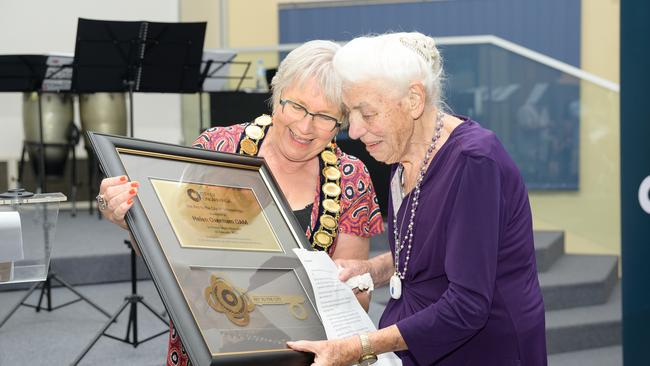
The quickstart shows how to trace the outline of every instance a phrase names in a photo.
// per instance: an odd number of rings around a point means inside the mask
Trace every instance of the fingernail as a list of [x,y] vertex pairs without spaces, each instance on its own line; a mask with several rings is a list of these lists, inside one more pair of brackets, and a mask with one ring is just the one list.
[[128,199],[127,203],[129,204],[129,205],[133,203],[133,199]]
[[136,190],[134,189],[132,189],[128,192],[132,195],[134,195],[136,192]]
[[120,179],[120,181],[124,181],[123,182],[127,180],[127,177],[125,176],[121,176]]
[[131,185],[131,187],[139,187],[139,183],[137,182],[132,182]]

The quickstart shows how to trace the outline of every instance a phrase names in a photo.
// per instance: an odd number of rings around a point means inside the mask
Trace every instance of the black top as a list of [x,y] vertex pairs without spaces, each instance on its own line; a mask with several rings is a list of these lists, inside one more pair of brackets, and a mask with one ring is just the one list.
[[313,203],[312,203],[303,208],[298,210],[294,210],[293,213],[297,219],[300,225],[303,230],[303,232],[307,232],[307,228],[310,224],[311,220],[311,215],[313,207]]

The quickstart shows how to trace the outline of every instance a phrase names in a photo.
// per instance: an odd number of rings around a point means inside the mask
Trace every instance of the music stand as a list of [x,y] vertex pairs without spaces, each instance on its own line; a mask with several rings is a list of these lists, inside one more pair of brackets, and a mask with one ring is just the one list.
[[80,18],[78,22],[77,35],[73,65],[72,88],[75,92],[129,92],[130,119],[129,136],[134,137],[133,92],[182,93],[196,93],[199,89],[199,71],[206,23],[162,23],[139,21],[134,22],[93,20]]
[[[195,93],[199,91],[200,69],[206,23],[163,23],[140,21],[108,21],[84,19],[80,18],[78,22],[72,82],[72,89],[76,92],[129,92],[129,136],[134,137],[134,116],[133,92],[182,93]],[[168,329],[138,341],[137,316],[137,304],[141,304],[168,326],[167,321],[153,310],[137,292],[135,266],[136,255],[132,243],[128,240],[124,243],[129,245],[132,269],[131,293],[120,307],[71,365],[76,365],[103,335],[135,346],[166,333]],[[126,337],[124,339],[107,334],[106,331],[115,320],[130,304]]]
[[[39,132],[39,141],[38,150],[39,158],[38,171],[39,185],[42,193],[46,193],[45,166],[45,148],[42,115],[42,103],[41,96],[48,67],[47,63],[49,56],[43,55],[2,55],[0,59],[0,92],[37,92],[38,98]],[[0,322],[0,328],[20,306],[33,307],[37,313],[44,309],[50,312],[82,300],[110,318],[110,314],[80,293],[55,273],[50,265],[45,282],[36,282],[20,301]],[[79,298],[56,306],[52,307],[51,285],[54,280],[75,294]],[[27,299],[39,287],[41,291],[37,305],[24,303]],[[47,307],[41,306],[45,294],[47,299]],[[46,245],[50,244],[46,240]]]
[[[202,58],[202,68],[199,81],[199,114],[200,118],[199,129],[199,134],[203,132],[204,128],[202,96],[203,92],[214,92],[226,90],[227,88],[226,82],[229,80],[239,80],[235,90],[239,90],[242,84],[245,79],[250,79],[247,75],[251,65],[251,61],[233,61],[237,55],[235,52],[223,50],[204,50]],[[238,77],[229,75],[232,65],[242,65],[244,68],[242,73]]]

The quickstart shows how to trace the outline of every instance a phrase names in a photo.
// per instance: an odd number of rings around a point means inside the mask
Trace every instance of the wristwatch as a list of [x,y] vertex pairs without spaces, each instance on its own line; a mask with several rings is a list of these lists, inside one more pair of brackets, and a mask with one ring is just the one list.
[[361,343],[362,349],[361,356],[358,361],[359,366],[367,366],[372,364],[377,361],[377,357],[371,345],[369,340],[368,333],[363,333],[358,335]]

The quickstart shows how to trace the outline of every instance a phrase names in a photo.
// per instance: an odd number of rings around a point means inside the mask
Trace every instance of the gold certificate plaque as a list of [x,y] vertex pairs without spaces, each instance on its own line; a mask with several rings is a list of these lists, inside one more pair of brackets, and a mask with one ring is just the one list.
[[152,184],[168,218],[179,242],[182,247],[236,250],[282,252],[282,248],[254,192],[249,188],[223,186],[154,179],[150,179]]
[[[191,362],[194,366],[267,365],[305,366],[313,364],[314,354],[294,351],[286,347],[286,341],[326,339],[327,335],[315,305],[313,290],[306,271],[293,249],[310,247],[304,231],[297,221],[264,160],[259,158],[89,132],[88,136],[101,168],[106,176],[127,175],[130,181],[139,182],[138,192],[126,216],[126,221],[178,335]],[[338,211],[336,200],[328,199],[332,204],[324,206],[333,218]],[[323,228],[331,224],[323,214]]]

